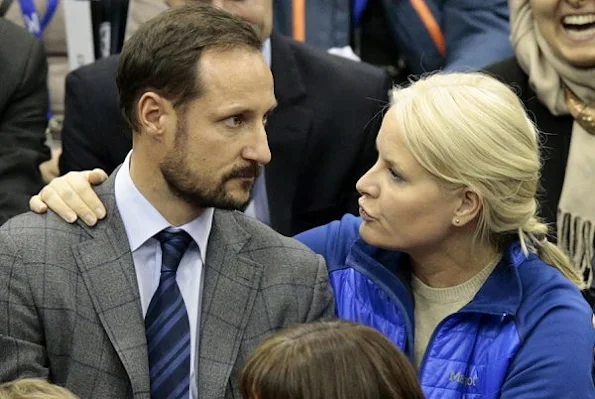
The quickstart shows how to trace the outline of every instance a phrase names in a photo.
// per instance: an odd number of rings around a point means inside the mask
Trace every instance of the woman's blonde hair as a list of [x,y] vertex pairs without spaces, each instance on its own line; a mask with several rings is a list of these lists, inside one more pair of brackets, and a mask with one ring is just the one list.
[[250,399],[424,399],[414,368],[407,358],[385,337],[379,332],[371,328],[345,321],[317,322],[297,325],[273,335],[259,346],[247,361],[240,378],[240,388],[243,398]]
[[25,378],[1,384],[0,385],[0,399],[77,399],[79,398],[65,388],[52,384],[45,380],[33,378]]
[[482,199],[482,207],[477,224],[476,239],[490,242],[500,247],[513,239],[519,239],[526,256],[530,250],[536,253],[542,260],[556,268],[581,289],[583,281],[565,253],[547,239],[548,227],[537,218],[538,204],[536,196],[540,177],[539,133],[527,114],[523,105],[514,92],[504,84],[487,75],[479,73],[440,73],[424,77],[405,88],[394,90],[392,94],[392,106],[388,116],[395,120],[406,146],[420,164],[430,173],[442,181],[447,189],[472,188]]

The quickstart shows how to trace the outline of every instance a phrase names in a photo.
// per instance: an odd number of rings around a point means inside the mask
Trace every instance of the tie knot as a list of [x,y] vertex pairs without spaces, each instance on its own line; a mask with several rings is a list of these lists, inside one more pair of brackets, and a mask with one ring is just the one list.
[[160,242],[162,251],[162,263],[161,272],[176,272],[180,262],[186,250],[192,241],[192,239],[190,235],[184,231],[169,232],[164,230],[155,235],[155,238]]

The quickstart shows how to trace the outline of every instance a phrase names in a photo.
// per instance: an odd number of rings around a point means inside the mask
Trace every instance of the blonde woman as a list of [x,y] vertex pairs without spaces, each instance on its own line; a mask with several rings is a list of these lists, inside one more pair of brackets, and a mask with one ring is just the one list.
[[[420,80],[405,89],[396,90],[377,139],[378,161],[357,183],[361,217],[346,215],[343,219],[301,234],[296,237],[326,259],[339,317],[376,328],[414,361],[426,399],[477,398],[526,399],[595,398],[592,371],[595,336],[591,309],[580,294],[584,282],[563,252],[547,239],[548,227],[536,218],[540,167],[538,133],[514,92],[495,79],[481,74],[437,74]],[[97,201],[84,178],[102,179],[98,174],[79,174],[55,181],[47,199],[52,209],[71,211],[73,197],[94,207]],[[82,200],[71,190],[66,203],[59,198],[60,186],[76,186]]]
[[537,132],[516,95],[498,80],[479,74],[432,75],[394,93],[393,104],[386,114],[377,142],[379,157],[376,164],[357,182],[361,218],[346,216],[340,221],[297,235],[298,239],[325,257],[336,300],[338,316],[378,328],[414,360],[426,398],[464,398],[595,398],[592,369],[595,340],[591,310],[579,291],[583,281],[562,251],[547,239],[548,228],[536,218],[540,163]]

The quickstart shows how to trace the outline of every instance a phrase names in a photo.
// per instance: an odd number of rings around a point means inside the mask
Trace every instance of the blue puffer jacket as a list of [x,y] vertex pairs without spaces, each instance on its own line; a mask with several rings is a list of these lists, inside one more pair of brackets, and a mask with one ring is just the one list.
[[[595,398],[592,372],[595,341],[591,310],[577,289],[555,269],[532,254],[526,258],[517,242],[506,250],[502,260],[472,301],[458,312],[448,317],[437,326],[428,346],[418,374],[427,399],[486,399],[490,398],[521,399],[529,398],[574,399]],[[348,215],[341,220],[300,234],[296,238],[326,258],[339,317],[375,327],[412,358],[414,331],[414,305],[408,282],[408,271],[401,261],[406,255],[371,247],[360,238],[358,230],[361,219]]]

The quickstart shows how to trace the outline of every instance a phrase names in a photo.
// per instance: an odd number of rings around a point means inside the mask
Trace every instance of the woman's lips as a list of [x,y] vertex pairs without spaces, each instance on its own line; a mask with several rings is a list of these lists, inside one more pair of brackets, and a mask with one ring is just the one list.
[[371,221],[375,220],[375,218],[368,214],[362,206],[360,206],[359,209],[359,213],[363,220],[366,221]]

